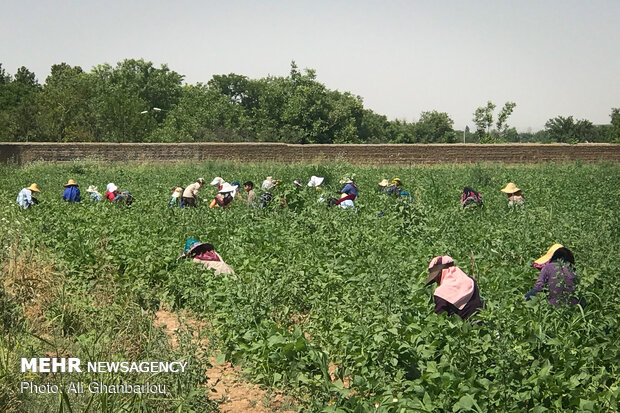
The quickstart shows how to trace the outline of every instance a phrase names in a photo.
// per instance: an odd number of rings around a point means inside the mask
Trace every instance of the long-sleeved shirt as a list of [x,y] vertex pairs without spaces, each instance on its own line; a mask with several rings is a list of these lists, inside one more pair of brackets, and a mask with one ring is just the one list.
[[539,292],[541,292],[547,284],[549,287],[548,301],[555,306],[561,303],[566,303],[573,305],[578,303],[578,298],[569,296],[575,292],[575,274],[569,265],[561,265],[555,260],[544,265],[532,290],[526,294],[526,299]]
[[201,187],[200,183],[196,182],[195,183],[188,185],[185,189],[183,193],[182,197],[187,198],[192,198],[196,196],[198,192]]
[[23,188],[19,193],[17,197],[16,202],[24,209],[26,209],[33,204],[32,195],[32,191],[28,190],[27,188]]
[[449,315],[456,314],[464,320],[468,318],[476,312],[479,308],[483,307],[483,303],[480,297],[477,284],[474,279],[474,290],[472,296],[462,309],[460,309],[443,298],[434,295],[435,309],[435,313],[438,314],[445,312]]
[[80,202],[80,191],[78,187],[73,185],[71,185],[64,190],[62,198],[64,201],[71,202]]
[[357,187],[353,184],[349,183],[342,189],[340,193],[343,193],[348,195],[352,195],[355,197],[359,196],[358,195],[358,191]]
[[251,206],[253,203],[255,199],[255,192],[252,188],[247,194],[246,203]]

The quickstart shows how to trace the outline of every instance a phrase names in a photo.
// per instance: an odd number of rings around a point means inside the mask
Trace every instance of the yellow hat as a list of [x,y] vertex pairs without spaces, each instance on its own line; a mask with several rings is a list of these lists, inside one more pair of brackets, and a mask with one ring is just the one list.
[[383,179],[378,185],[384,187],[388,186],[389,185],[389,181],[387,179]]
[[36,183],[33,183],[27,188],[26,189],[36,192],[40,192]]
[[401,182],[400,178],[396,177],[394,177],[392,181],[392,185],[396,185],[401,183]]
[[543,255],[533,262],[541,265],[547,263],[551,258],[557,249],[558,250],[559,248],[563,248],[563,245],[559,244],[553,244],[544,255]]
[[64,186],[64,187],[73,186],[71,185],[78,186],[80,185],[77,185],[75,181],[73,179],[69,179],[68,183],[65,185]]
[[507,194],[511,194],[520,191],[520,190],[514,183],[510,182],[505,187],[501,189],[501,191]]

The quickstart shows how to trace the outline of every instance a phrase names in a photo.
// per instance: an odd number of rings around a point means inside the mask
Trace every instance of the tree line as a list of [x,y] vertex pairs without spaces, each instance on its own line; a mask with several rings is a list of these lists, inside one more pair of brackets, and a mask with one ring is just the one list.
[[239,74],[214,75],[207,83],[183,84],[184,76],[163,65],[156,67],[150,62],[139,59],[126,59],[114,66],[105,63],[86,72],[80,67],[62,63],[54,65],[42,86],[34,74],[22,65],[13,76],[7,73],[0,63],[0,141],[17,142],[29,141],[88,142],[172,142],[243,141],[304,143],[379,143],[528,142],[620,142],[620,108],[612,108],[610,125],[593,125],[591,121],[559,116],[548,121],[544,129],[535,133],[520,133],[508,125],[508,119],[517,105],[508,101],[495,116],[496,105],[491,102],[476,109],[472,116],[476,130],[454,131],[453,121],[447,113],[431,110],[422,112],[417,122],[391,120],[364,107],[362,97],[328,88],[317,80],[313,69],[300,70],[293,61],[288,76],[270,76],[254,80]]

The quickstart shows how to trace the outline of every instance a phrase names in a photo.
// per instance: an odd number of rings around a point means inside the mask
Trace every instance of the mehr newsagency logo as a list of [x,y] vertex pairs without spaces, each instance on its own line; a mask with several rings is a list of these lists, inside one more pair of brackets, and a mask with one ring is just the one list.
[[[176,374],[184,373],[188,362],[172,361],[91,361],[84,363],[78,358],[21,358],[21,373],[86,373],[151,374],[169,373]],[[110,394],[123,393],[149,394],[151,393],[166,394],[166,384],[136,383],[122,382],[118,384],[105,384],[99,381],[93,381],[88,383],[78,382],[70,382],[61,386],[53,383],[37,384],[30,381],[20,381],[20,392],[43,394],[48,393],[59,393],[63,391],[67,393],[106,393]]]

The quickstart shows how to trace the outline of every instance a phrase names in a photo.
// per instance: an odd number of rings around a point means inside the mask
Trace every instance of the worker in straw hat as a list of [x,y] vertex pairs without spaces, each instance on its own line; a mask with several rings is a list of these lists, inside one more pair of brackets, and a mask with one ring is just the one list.
[[352,177],[348,177],[339,182],[346,184],[340,192],[340,199],[335,202],[335,205],[342,205],[343,208],[354,207],[353,201],[358,197],[359,193],[358,189],[355,184]]
[[[574,295],[576,284],[576,275],[574,269],[575,260],[572,252],[568,249],[559,244],[554,244],[545,254],[535,261],[535,264],[543,263],[541,270],[536,282],[531,290],[524,295],[527,301],[533,296],[547,287],[548,289],[548,301],[554,306],[561,304],[575,305],[579,302],[578,298]],[[585,301],[581,303],[585,306]]]
[[40,192],[36,183],[32,183],[29,187],[23,188],[18,194],[16,201],[24,210],[35,204],[37,204],[40,202],[31,194],[34,192]]
[[103,195],[102,194],[98,192],[98,190],[97,186],[90,185],[87,189],[87,193],[89,193],[89,198],[94,201],[98,202],[102,201],[103,197]]
[[523,205],[525,201],[520,189],[513,183],[509,182],[505,187],[500,190],[508,195],[508,206]]
[[62,199],[67,202],[80,202],[80,190],[77,184],[73,179],[69,179],[68,184],[64,185],[65,189],[62,196]]
[[551,246],[544,255],[543,255],[534,261],[531,265],[531,266],[540,270],[542,269],[545,264],[548,264],[556,250],[560,249],[558,248],[563,248],[562,244],[557,243],[552,245]]
[[384,178],[378,183],[377,190],[378,193],[386,193],[386,191],[390,183],[388,180]]
[[234,270],[229,265],[225,263],[221,256],[214,250],[214,246],[209,243],[202,243],[194,238],[190,238],[185,241],[184,252],[176,259],[178,260],[190,257],[193,258],[193,262],[202,264],[206,268],[213,269],[215,275],[224,274],[234,274]]
[[483,307],[483,303],[480,297],[477,284],[474,279],[466,275],[460,268],[455,266],[452,258],[447,255],[432,258],[428,267],[428,276],[425,282],[426,286],[436,281],[438,285],[434,292],[435,313],[440,314],[446,312],[450,315],[456,314],[464,320],[468,318],[476,312],[479,308]]

